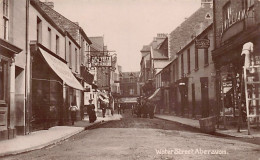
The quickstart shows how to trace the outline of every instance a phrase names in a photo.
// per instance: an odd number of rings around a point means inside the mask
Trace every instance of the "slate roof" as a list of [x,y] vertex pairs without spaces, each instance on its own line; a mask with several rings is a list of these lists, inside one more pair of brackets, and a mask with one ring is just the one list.
[[102,51],[105,50],[104,45],[104,38],[102,36],[99,36],[95,37],[89,37],[89,39],[90,39],[92,43],[91,47],[95,48],[94,49],[98,51]]
[[168,64],[172,62],[168,60],[154,60],[154,68],[157,69],[162,69],[168,65]]
[[141,52],[150,52],[150,45],[144,45],[142,49],[141,48]]
[[152,58],[155,59],[168,59],[168,57],[164,55],[165,53],[164,54],[165,51],[157,49],[153,49],[152,54]]
[[88,43],[91,44],[91,42],[84,31],[77,23],[73,22],[62,15],[44,3],[38,0],[30,0],[36,2],[39,6],[60,28],[68,32],[77,43],[79,43],[79,34],[81,33]]
[[[207,4],[200,8],[194,13],[180,25],[174,30],[171,32],[169,37],[170,37],[169,41],[170,41],[170,51],[171,58],[172,58],[176,57],[174,56],[178,51],[184,47],[192,40],[192,36],[194,36],[198,35],[209,26],[212,24],[213,20],[213,8],[210,7],[210,4]],[[206,18],[207,15],[211,16],[209,17],[211,18]]]

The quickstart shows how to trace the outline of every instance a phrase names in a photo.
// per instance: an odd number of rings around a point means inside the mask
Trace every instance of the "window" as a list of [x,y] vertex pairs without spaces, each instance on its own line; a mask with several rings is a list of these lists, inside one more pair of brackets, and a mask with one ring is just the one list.
[[231,6],[229,1],[225,6],[224,4],[223,11],[223,20],[224,22],[228,20],[229,18],[230,20],[231,12]]
[[9,22],[8,18],[5,17],[3,18],[4,22],[4,27],[3,25],[4,29],[4,39],[7,40],[8,40],[8,26]]
[[254,5],[254,0],[245,0],[245,5],[246,9],[249,8]]
[[51,49],[52,40],[51,35],[51,30],[48,26],[48,35],[49,47],[50,51]]
[[184,62],[183,53],[181,56],[181,74],[183,77],[184,73]]
[[187,52],[187,72],[190,73],[190,49],[188,49]]
[[6,88],[7,84],[6,86],[7,80],[7,62],[2,59],[1,58],[0,56],[0,101],[3,100],[5,100],[6,93],[7,91],[6,92]]
[[59,37],[60,36],[56,35],[56,54],[59,54]]
[[37,16],[37,43],[41,43],[42,37],[42,23],[41,18],[40,20]]
[[209,63],[208,52],[208,48],[205,48],[204,51],[204,65],[208,65]]
[[197,65],[199,64],[198,59],[198,50],[195,46],[195,70],[198,70],[199,66]]
[[128,94],[133,95],[134,93],[134,89],[132,88],[130,88],[130,93]]
[[77,54],[78,56],[77,49],[78,48],[75,48],[75,71],[78,72],[78,59]]
[[7,17],[8,17],[9,8],[8,5],[9,7],[9,2],[8,1],[10,0],[3,0],[3,15]]
[[69,42],[69,67],[72,68],[72,66],[71,62],[72,60],[71,61],[72,58],[72,51],[71,42]]
[[8,31],[9,33],[8,27],[9,29],[8,25],[9,27],[9,20],[8,15],[9,17],[9,4],[8,0],[3,0],[3,29],[4,33],[3,33],[5,41],[6,40],[8,40]]

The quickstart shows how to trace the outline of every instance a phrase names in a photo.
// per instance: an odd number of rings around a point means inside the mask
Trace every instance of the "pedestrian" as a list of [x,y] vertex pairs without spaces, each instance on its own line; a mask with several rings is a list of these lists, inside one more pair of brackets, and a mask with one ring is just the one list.
[[78,108],[75,102],[72,102],[70,108],[69,108],[71,115],[72,126],[73,124],[74,126],[74,122],[76,121],[76,115]]
[[96,116],[95,109],[95,105],[93,104],[92,103],[93,100],[91,98],[89,101],[89,105],[87,105],[87,112],[89,116],[89,122],[91,123],[95,122],[95,121],[97,117]]
[[121,114],[121,106],[122,105],[118,104],[118,114]]
[[133,104],[132,103],[131,109],[132,113],[132,117],[134,114],[134,108],[135,108]]
[[106,108],[106,104],[103,102],[101,102],[101,106],[102,114],[103,118],[105,118]]

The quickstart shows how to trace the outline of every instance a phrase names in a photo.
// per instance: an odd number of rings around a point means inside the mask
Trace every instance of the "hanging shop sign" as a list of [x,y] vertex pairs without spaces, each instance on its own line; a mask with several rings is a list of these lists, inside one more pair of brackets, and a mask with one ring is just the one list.
[[112,65],[112,57],[110,56],[91,56],[91,66],[94,67],[111,67]]
[[210,45],[210,40],[208,39],[199,39],[195,40],[195,47],[198,49],[208,49]]

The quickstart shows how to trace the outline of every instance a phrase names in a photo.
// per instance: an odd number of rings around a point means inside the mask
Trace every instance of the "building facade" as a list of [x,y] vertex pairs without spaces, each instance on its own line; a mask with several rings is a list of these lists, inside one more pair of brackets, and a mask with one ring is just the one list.
[[[244,92],[241,82],[243,81],[242,77],[243,73],[243,68],[245,59],[241,55],[244,44],[249,42],[252,43],[254,48],[252,53],[254,57],[258,57],[260,53],[259,25],[260,19],[260,2],[256,0],[246,0],[238,1],[232,0],[228,1],[224,0],[215,0],[214,3],[214,29],[215,49],[212,53],[213,60],[215,64],[217,72],[216,76],[217,80],[216,84],[217,86],[217,96],[219,112],[219,115],[223,115],[231,117],[232,120],[236,120],[239,115],[240,111],[239,107],[245,103]],[[254,116],[258,113],[257,109],[254,109],[251,111]],[[255,63],[257,66],[259,62],[255,59]],[[253,102],[257,107],[259,102]]]
[[13,12],[15,8],[13,4],[15,2],[12,0],[4,0],[0,2],[1,11],[0,12],[1,19],[0,22],[0,26],[2,26],[0,29],[0,87],[0,140],[11,139],[16,136],[16,120],[15,116],[17,111],[16,108],[16,90],[15,82],[16,72],[15,57],[20,54],[23,50],[14,42],[14,31],[13,27],[14,21],[14,17]]

